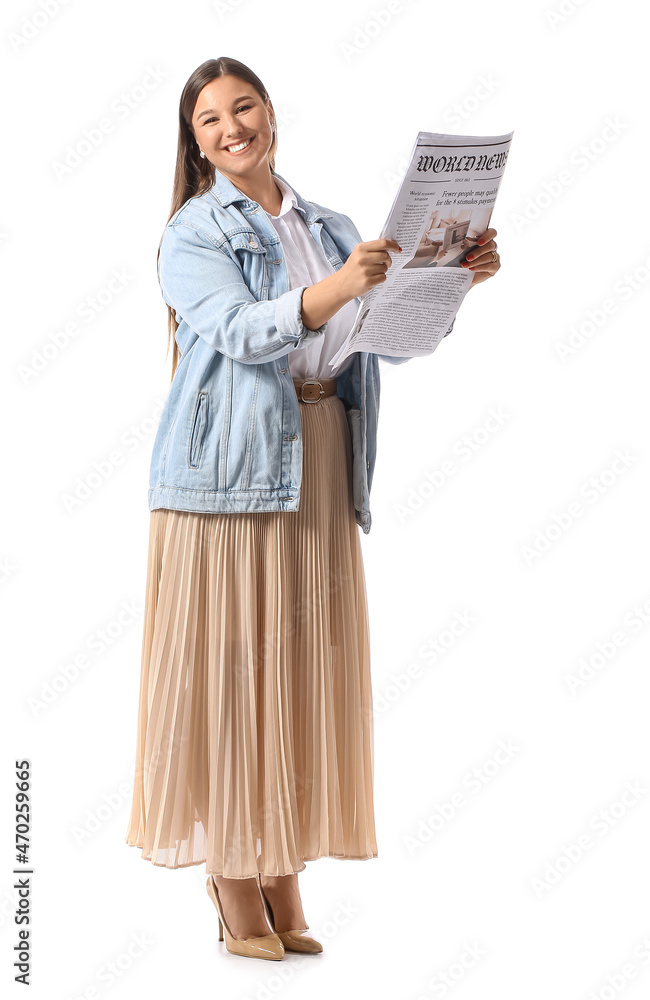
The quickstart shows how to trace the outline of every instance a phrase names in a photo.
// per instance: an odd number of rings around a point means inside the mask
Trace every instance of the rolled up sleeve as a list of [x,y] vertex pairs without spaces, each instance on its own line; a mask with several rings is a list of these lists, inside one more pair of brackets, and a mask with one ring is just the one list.
[[192,330],[216,351],[239,362],[253,364],[277,359],[326,332],[328,321],[313,332],[303,324],[301,315],[303,290],[309,285],[297,286],[272,299],[257,301],[247,285],[241,267],[205,233],[185,224],[177,223],[167,227],[161,241],[158,265],[158,278],[163,298]]

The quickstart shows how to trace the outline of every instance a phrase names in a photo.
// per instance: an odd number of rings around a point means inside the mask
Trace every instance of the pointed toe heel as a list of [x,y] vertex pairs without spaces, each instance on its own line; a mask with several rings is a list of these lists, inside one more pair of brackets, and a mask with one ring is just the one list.
[[[285,932],[275,932],[287,951],[316,954],[323,952],[323,947],[321,943],[314,938],[305,934],[305,930],[292,930]],[[275,927],[272,908],[265,894],[258,873],[257,880],[271,926]]]
[[219,926],[219,941],[223,941],[225,931],[225,942],[227,950],[232,954],[247,957],[275,960],[280,960],[284,958],[285,951],[283,942],[275,932],[263,936],[238,939],[233,937],[224,915],[216,883],[211,874],[207,878],[206,887],[207,891],[217,910]]
[[308,935],[303,931],[293,930],[286,932],[276,932],[285,949],[289,951],[314,954],[323,952],[323,948],[322,944],[312,937]]

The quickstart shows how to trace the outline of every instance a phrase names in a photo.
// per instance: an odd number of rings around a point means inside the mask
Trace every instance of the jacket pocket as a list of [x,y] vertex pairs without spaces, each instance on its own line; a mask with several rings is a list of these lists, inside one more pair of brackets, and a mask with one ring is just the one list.
[[360,408],[348,408],[346,412],[352,443],[352,471],[353,501],[356,509],[361,512],[363,505],[363,489],[364,477],[360,414]]
[[189,442],[188,461],[189,468],[197,468],[199,467],[207,423],[208,397],[207,391],[203,391],[198,394],[193,417]]
[[257,301],[269,299],[269,284],[266,263],[266,251],[254,230],[237,232],[229,236],[229,242],[233,251],[244,251],[240,254],[234,253],[235,258],[238,262],[242,272],[244,280]]

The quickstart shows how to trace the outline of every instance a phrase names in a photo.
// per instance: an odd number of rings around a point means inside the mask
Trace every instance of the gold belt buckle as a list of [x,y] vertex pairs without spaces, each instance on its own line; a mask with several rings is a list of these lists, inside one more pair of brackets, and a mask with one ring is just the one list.
[[[301,400],[307,402],[318,402],[325,391],[320,380],[316,379],[305,379],[301,385],[300,398]],[[318,385],[320,390],[317,396],[305,397],[304,392],[305,386],[309,384]]]

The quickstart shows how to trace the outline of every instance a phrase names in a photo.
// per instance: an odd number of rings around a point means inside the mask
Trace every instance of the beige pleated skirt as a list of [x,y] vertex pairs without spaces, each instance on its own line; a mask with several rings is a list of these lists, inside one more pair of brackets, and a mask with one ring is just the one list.
[[155,865],[175,868],[206,863],[206,872],[233,878],[290,874],[305,869],[305,861],[320,858],[365,859],[377,856],[373,800],[373,722],[369,636],[364,567],[352,496],[352,447],[343,401],[334,394],[314,403],[299,401],[304,448],[300,509],[294,512],[198,513],[159,509],[151,512],[133,799],[126,841]]

